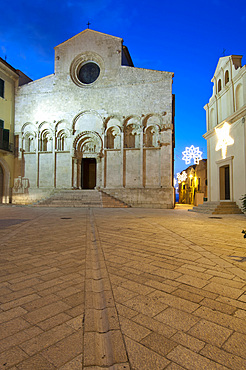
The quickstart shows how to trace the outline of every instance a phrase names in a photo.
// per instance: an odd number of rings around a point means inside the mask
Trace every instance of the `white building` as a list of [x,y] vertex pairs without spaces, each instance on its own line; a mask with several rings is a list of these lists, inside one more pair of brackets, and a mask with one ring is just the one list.
[[207,150],[208,162],[207,166],[208,188],[208,201],[233,201],[241,208],[241,203],[240,199],[246,192],[246,124],[245,120],[246,112],[246,66],[241,66],[241,62],[242,56],[232,55],[220,58],[213,79],[213,93],[208,104],[204,107],[206,111],[206,117],[207,131],[204,137],[207,141]]
[[15,183],[13,201],[17,203],[28,203],[48,195],[55,189],[102,189],[133,206],[173,208],[174,204],[174,190],[172,184],[173,174],[174,122],[174,101],[172,93],[172,81],[173,73],[136,68],[133,65],[130,55],[121,38],[87,29],[74,37],[55,47],[55,73],[21,87],[17,90],[16,105],[15,134],[19,136],[19,157],[16,166],[18,173]]

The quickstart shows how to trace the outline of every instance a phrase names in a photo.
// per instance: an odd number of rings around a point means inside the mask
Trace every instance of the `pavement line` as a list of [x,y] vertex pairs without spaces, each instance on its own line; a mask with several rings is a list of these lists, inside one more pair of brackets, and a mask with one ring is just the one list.
[[88,368],[93,366],[104,367],[117,367],[121,365],[125,368],[129,366],[127,354],[121,331],[110,282],[103,253],[102,249],[95,225],[93,212],[90,208],[87,214],[87,237],[85,279],[85,308],[84,331],[84,350],[83,367]]

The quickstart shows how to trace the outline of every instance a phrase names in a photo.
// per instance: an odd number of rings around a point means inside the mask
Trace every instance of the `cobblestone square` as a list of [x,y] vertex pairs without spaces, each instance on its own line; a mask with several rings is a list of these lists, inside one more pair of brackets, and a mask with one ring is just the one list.
[[246,261],[246,242],[241,232],[246,226],[245,215],[223,215],[215,219],[211,215],[189,212],[184,207],[171,210],[120,208],[58,208],[10,206],[1,205],[0,213],[0,369],[64,369],[158,370],[163,369],[246,369]]

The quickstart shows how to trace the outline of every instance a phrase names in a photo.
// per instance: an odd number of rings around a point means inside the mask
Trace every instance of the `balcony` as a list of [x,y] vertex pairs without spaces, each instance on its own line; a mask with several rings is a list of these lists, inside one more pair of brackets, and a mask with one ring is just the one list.
[[11,151],[9,140],[9,130],[7,129],[0,128],[0,150],[3,151],[1,150],[9,152]]

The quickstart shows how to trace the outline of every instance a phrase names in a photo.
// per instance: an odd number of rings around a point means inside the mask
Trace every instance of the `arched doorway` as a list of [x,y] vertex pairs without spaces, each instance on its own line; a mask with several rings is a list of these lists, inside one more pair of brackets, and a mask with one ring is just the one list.
[[96,160],[95,158],[82,158],[81,165],[81,185],[82,189],[94,189],[96,186],[96,171],[97,167]]
[[85,131],[76,136],[73,146],[74,144],[73,177],[73,188],[91,189],[100,186],[100,182],[102,167],[101,169],[102,144],[102,140],[100,136],[97,132]]
[[4,175],[3,170],[1,164],[0,167],[0,203],[2,203],[4,192]]

